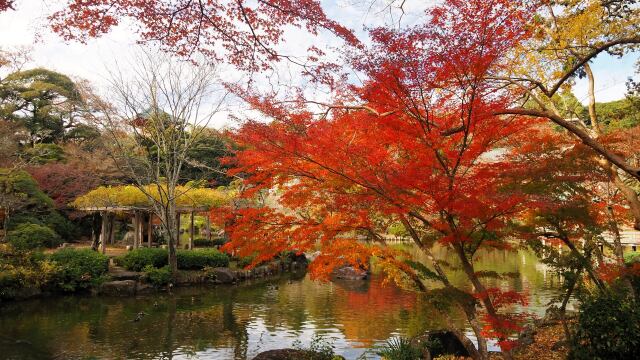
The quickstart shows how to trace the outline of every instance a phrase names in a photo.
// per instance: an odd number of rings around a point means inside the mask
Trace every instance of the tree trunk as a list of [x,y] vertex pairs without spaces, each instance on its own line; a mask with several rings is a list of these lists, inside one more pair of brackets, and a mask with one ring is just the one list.
[[149,213],[148,216],[147,236],[148,249],[152,247],[153,235],[153,213]]
[[208,212],[205,217],[206,219],[206,227],[207,239],[210,243],[212,239],[211,228],[211,222]]
[[175,248],[176,241],[177,227],[176,222],[177,218],[176,213],[175,206],[171,204],[168,205],[156,207],[156,214],[160,220],[162,229],[166,235],[168,254],[168,263],[174,279],[177,273],[177,265],[176,246]]
[[190,217],[189,236],[189,245],[188,243],[189,250],[192,250],[194,246],[194,234],[195,230],[194,225],[194,213],[192,210],[190,213]]
[[101,223],[100,240],[100,252],[104,254],[106,253],[106,249],[107,233],[107,212],[103,210],[100,214]]
[[176,214],[176,230],[177,234],[176,241],[176,247],[179,248],[180,246],[181,228],[181,215],[178,211]]
[[98,213],[93,213],[91,216],[91,249],[98,252],[100,240],[100,217]]
[[[490,317],[498,318],[498,314],[491,300],[487,295],[486,289],[479,279],[476,275],[473,266],[469,261],[465,254],[463,246],[460,244],[455,244],[454,247],[462,264],[463,269],[468,278],[471,282],[475,289],[476,293],[486,295],[481,297],[481,301],[484,306],[487,313]],[[502,354],[503,358],[507,360],[511,360],[512,357],[509,351],[503,351]],[[488,352],[486,349],[483,353],[481,350],[482,355],[488,359]]]

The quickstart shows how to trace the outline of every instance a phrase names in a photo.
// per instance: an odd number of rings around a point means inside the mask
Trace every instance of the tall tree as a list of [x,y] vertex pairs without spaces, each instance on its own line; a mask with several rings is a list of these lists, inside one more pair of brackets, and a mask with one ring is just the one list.
[[207,132],[207,127],[220,108],[226,92],[218,86],[215,68],[208,66],[196,66],[167,57],[143,52],[132,66],[133,76],[125,77],[117,68],[111,80],[111,103],[101,102],[99,98],[92,101],[100,110],[94,119],[113,146],[108,150],[124,176],[147,196],[167,235],[169,250],[169,263],[175,275],[177,269],[176,245],[179,234],[177,227],[177,199],[182,193],[177,189],[184,181],[183,171],[189,160],[189,155]]
[[[524,97],[519,106],[514,106],[501,112],[546,118],[570,132],[601,157],[601,165],[609,172],[609,181],[620,190],[636,219],[635,227],[640,230],[640,200],[637,192],[624,181],[625,176],[640,181],[640,164],[631,155],[618,152],[607,143],[607,139],[603,137],[607,114],[602,109],[598,111],[595,88],[596,78],[590,64],[599,55],[607,53],[619,56],[634,50],[640,40],[637,34],[640,29],[640,10],[626,1],[573,0],[542,2],[532,24],[531,36],[516,47],[509,66],[495,74],[495,79],[519,89]],[[574,78],[587,78],[588,99],[587,114],[564,114],[558,107],[558,92],[570,89]]]
[[85,111],[84,102],[76,85],[68,76],[42,68],[15,72],[0,80],[0,117],[20,123],[29,131],[30,145],[63,141],[69,135],[71,130],[78,126]]

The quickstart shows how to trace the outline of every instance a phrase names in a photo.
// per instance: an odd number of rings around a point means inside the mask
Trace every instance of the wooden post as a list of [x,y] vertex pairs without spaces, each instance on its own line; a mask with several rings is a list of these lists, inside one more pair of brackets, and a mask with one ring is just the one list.
[[148,225],[147,228],[148,226],[147,232],[148,230],[147,236],[147,240],[148,246],[150,249],[152,245],[153,235],[153,213],[149,213]]
[[194,211],[191,211],[190,214],[190,220],[189,239],[189,244],[188,246],[191,251],[193,249],[194,235],[195,230],[194,229]]
[[211,228],[211,224],[210,220],[209,213],[206,213],[205,218],[206,216],[206,227],[207,239],[210,243],[212,239]]
[[132,220],[133,240],[133,247],[134,249],[138,248],[139,238],[139,228],[138,224],[139,220],[139,216],[137,211],[135,211]]
[[109,243],[113,245],[115,241],[115,214],[113,213],[109,215]]
[[176,248],[179,248],[180,244],[180,238],[181,220],[181,214],[178,212],[177,211],[176,220],[177,233],[176,244]]
[[101,254],[102,253],[106,253],[106,249],[107,229],[107,222],[105,218],[106,218],[106,211],[102,211],[101,213],[100,211],[101,219],[101,224],[100,241],[100,245],[99,245]]
[[142,246],[144,242],[144,216],[140,211],[139,213],[138,225],[138,229],[137,229],[139,236],[139,240],[138,247],[142,247]]

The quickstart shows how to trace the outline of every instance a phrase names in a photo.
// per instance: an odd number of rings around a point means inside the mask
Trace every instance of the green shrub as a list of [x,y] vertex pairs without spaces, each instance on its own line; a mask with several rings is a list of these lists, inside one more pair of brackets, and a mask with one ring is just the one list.
[[60,267],[56,277],[55,286],[64,291],[74,291],[80,289],[86,289],[98,283],[103,279],[103,275],[108,271],[108,263],[109,261],[107,256],[89,249],[62,249],[50,255],[50,259]]
[[247,256],[245,257],[239,257],[235,258],[236,263],[238,268],[245,268],[251,264],[255,258],[255,256]]
[[13,299],[34,290],[37,291],[42,287],[50,283],[57,273],[58,269],[57,265],[47,260],[43,254],[39,252],[32,252],[18,251],[14,248],[6,244],[0,244],[0,299]]
[[229,264],[229,259],[227,255],[220,252],[215,249],[204,249],[200,250],[182,250],[178,251],[177,256],[178,268],[186,270],[201,270],[207,267],[227,267]]
[[53,210],[42,217],[42,223],[48,227],[52,229],[63,239],[76,239],[79,232],[77,227],[73,223],[63,216],[58,212]]
[[636,262],[640,262],[640,251],[633,251],[624,254],[624,262],[628,264]]
[[[177,250],[177,263],[179,269],[188,270],[201,270],[205,267],[226,267],[229,263],[229,259],[227,255],[219,252],[215,249],[202,249],[198,250]],[[136,271],[141,271],[145,266],[150,265],[156,268],[161,268],[168,264],[168,253],[166,249],[148,248],[141,248],[129,252],[123,256],[117,259],[117,263],[129,270]]]
[[46,163],[63,161],[65,158],[65,156],[63,148],[56,144],[50,143],[39,143],[41,144],[36,144],[32,147],[25,150],[24,153],[29,157],[32,162],[40,164],[46,164]]
[[391,360],[417,360],[422,359],[422,353],[420,349],[418,349],[412,345],[410,340],[405,338],[400,337],[396,337],[389,340],[383,345],[377,349],[376,353],[386,359]]
[[330,341],[321,335],[316,333],[312,338],[310,344],[308,348],[304,347],[299,340],[294,341],[293,348],[299,350],[304,351],[304,354],[299,354],[301,355],[300,360],[325,360],[344,359],[344,358],[334,353],[334,348]]
[[160,268],[168,264],[168,254],[167,250],[158,248],[139,248],[131,251],[120,257],[116,261],[117,264],[124,267],[129,270],[134,271],[141,271],[145,266],[150,265],[157,268]]
[[640,311],[623,287],[614,287],[608,291],[585,297],[581,301],[580,312],[575,334],[571,343],[568,358],[574,360],[637,359],[637,350],[640,345]]
[[49,227],[37,224],[25,224],[27,223],[18,225],[15,229],[8,232],[8,241],[17,249],[22,250],[26,250],[44,247],[52,248],[58,246],[61,242],[61,240],[57,233]]
[[197,247],[208,247],[221,246],[225,244],[225,239],[223,238],[218,238],[210,240],[200,238],[202,239],[194,239],[194,246]]
[[144,274],[147,281],[148,282],[156,287],[160,287],[168,284],[172,279],[172,275],[169,266],[165,266],[161,268],[156,268],[150,265],[146,265],[143,269]]

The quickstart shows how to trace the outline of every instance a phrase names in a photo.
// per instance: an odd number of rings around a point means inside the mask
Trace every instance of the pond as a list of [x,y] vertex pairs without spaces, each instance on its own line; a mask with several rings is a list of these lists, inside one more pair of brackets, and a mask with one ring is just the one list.
[[[322,283],[311,280],[303,273],[234,286],[226,286],[176,289],[172,292],[127,298],[104,298],[84,296],[57,297],[5,304],[0,307],[0,358],[12,359],[251,359],[259,352],[276,348],[290,347],[297,342],[307,347],[314,335],[320,334],[335,347],[336,352],[350,359],[364,358],[375,359],[373,352],[367,350],[391,337],[416,335],[428,329],[440,329],[442,324],[437,312],[421,299],[392,285],[383,286],[382,276],[376,273],[366,282],[344,282]],[[556,293],[557,279],[530,253],[521,251],[517,253],[494,252],[483,255],[478,265],[498,267],[500,271],[519,271],[520,277],[498,282],[499,286],[507,285],[526,293],[531,301],[526,311],[541,315],[547,303]],[[451,273],[455,282],[464,283],[462,274]],[[457,321],[464,325],[462,314],[449,314]],[[140,312],[147,314],[138,321],[133,321]],[[449,257],[444,249],[438,256]]]

